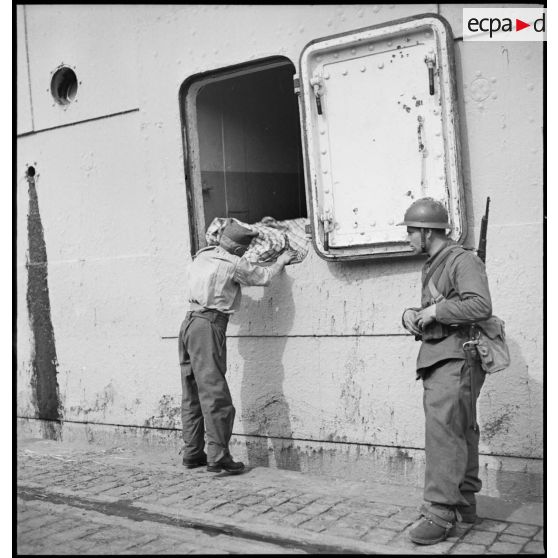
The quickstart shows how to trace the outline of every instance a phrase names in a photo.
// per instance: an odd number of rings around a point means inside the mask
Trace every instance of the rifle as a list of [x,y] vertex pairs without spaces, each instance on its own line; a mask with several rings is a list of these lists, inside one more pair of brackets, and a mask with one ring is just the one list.
[[477,255],[485,264],[486,260],[487,229],[488,223],[489,211],[490,197],[487,197],[485,214],[483,216],[481,220],[481,226],[480,230],[479,243],[477,251]]

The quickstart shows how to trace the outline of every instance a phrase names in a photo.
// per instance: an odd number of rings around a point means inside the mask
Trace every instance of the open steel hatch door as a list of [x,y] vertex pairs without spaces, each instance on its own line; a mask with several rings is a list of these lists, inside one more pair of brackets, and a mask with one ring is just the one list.
[[314,246],[321,257],[333,260],[402,256],[412,254],[406,241],[406,227],[396,226],[413,200],[426,196],[442,201],[448,209],[453,230],[450,236],[459,242],[465,239],[465,223],[454,77],[453,42],[450,27],[444,19],[436,15],[427,14],[312,41],[302,50],[300,61],[300,100],[308,201]]

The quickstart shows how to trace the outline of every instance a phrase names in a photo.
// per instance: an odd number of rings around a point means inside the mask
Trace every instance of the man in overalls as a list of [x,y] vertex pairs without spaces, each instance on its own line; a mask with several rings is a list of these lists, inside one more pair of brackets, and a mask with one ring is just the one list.
[[[207,465],[207,471],[239,473],[245,469],[243,463],[233,461],[228,446],[232,433],[235,411],[226,379],[226,330],[229,317],[239,307],[241,299],[241,285],[267,285],[297,254],[291,250],[284,252],[273,265],[266,267],[255,265],[242,257],[256,233],[231,220],[223,230],[219,246],[211,246],[198,251],[189,270],[188,292],[189,310],[182,324],[179,335],[179,356],[181,371],[182,393],[183,463],[188,469]],[[204,432],[207,437],[207,455],[204,450],[205,443]]]
[[445,206],[431,198],[423,198],[414,202],[407,211],[401,224],[407,226],[408,239],[414,253],[429,255],[422,271],[422,285],[421,308],[407,308],[401,317],[404,327],[422,341],[417,360],[417,379],[423,379],[423,404],[425,416],[425,464],[424,504],[421,509],[421,520],[409,533],[411,540],[418,544],[432,544],[445,540],[457,520],[474,523],[476,519],[476,507],[475,494],[481,490],[478,455],[479,431],[476,419],[476,402],[485,378],[474,343],[469,343],[473,324],[491,317],[492,305],[484,263],[472,252],[457,245],[446,236],[446,229],[451,229]]

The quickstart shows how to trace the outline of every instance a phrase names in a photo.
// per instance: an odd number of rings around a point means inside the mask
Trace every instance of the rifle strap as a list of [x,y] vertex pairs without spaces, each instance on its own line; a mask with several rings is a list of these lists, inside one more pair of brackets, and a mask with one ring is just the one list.
[[[445,263],[453,251],[461,247],[451,244],[442,249],[432,264],[424,278],[423,283],[423,288],[427,285],[432,285],[438,295],[433,298],[436,298],[439,294],[433,283],[432,278],[435,272],[441,265]],[[433,296],[436,293],[432,292]]]

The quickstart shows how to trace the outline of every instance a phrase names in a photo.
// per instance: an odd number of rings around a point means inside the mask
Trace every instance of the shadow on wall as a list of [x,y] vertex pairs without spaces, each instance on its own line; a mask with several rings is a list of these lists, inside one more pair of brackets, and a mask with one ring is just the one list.
[[[242,323],[239,329],[238,350],[244,361],[244,366],[241,387],[242,418],[245,434],[251,437],[247,439],[246,444],[249,466],[270,466],[270,454],[273,454],[277,468],[300,471],[300,461],[298,452],[293,441],[289,407],[283,391],[283,386],[285,373],[282,360],[287,340],[286,336],[293,324],[295,308],[292,293],[293,279],[283,274],[275,280],[275,286],[282,290],[281,304],[275,313],[273,329],[279,336],[264,340],[250,336],[250,324]],[[244,294],[242,304],[248,315],[261,311],[259,303]],[[274,305],[272,296],[268,295],[269,304]]]
[[419,274],[421,267],[426,259],[424,256],[405,256],[391,260],[381,259],[357,260],[353,261],[349,260],[340,262],[327,262],[327,266],[332,276],[348,285],[364,280],[389,277],[415,273]]
[[[543,387],[541,383],[529,374],[529,365],[523,357],[520,346],[515,340],[507,337],[511,360],[511,367],[486,378],[479,402],[480,417],[487,417],[481,421],[481,445],[488,446],[488,454],[503,455],[513,455],[526,458],[538,457],[542,454]],[[492,487],[487,487],[489,492],[493,492],[492,486],[503,499],[512,494],[526,502],[540,501],[543,493],[542,465],[539,472],[536,467],[531,472],[527,469],[520,471],[503,471],[499,469],[487,471],[488,481]],[[540,409],[540,425],[536,415]]]

